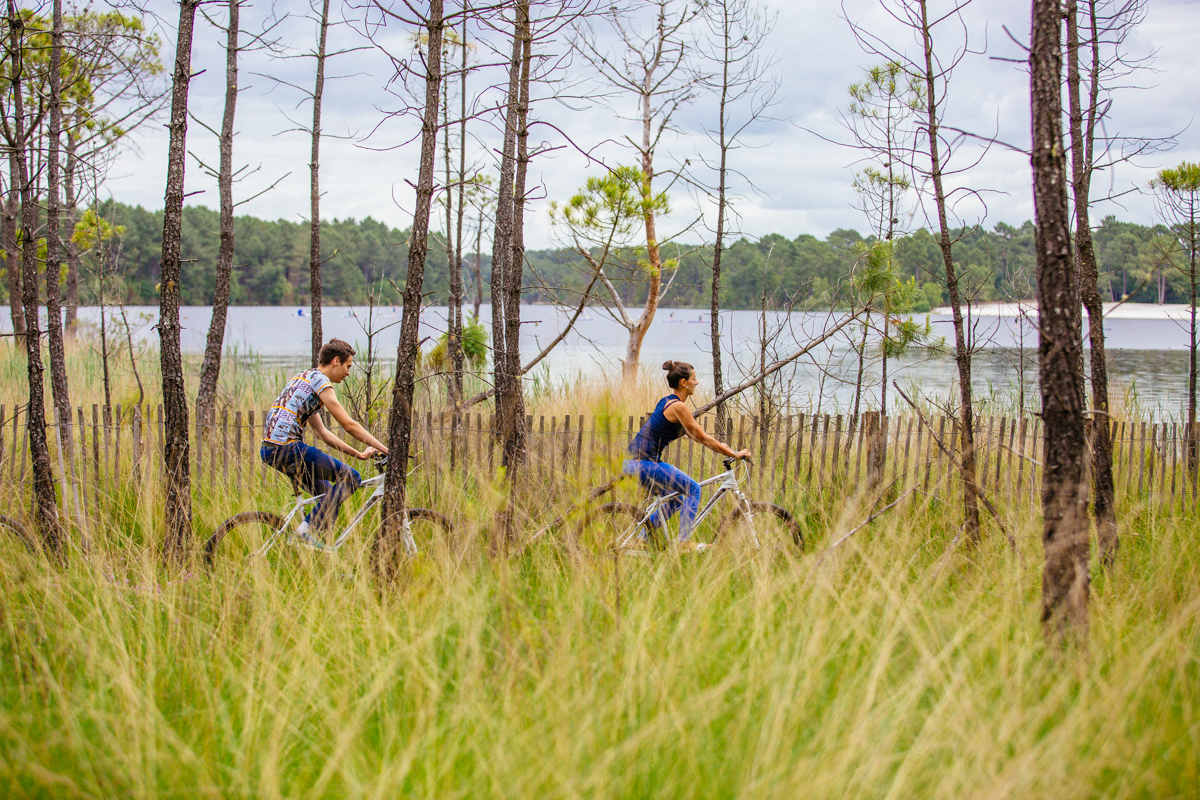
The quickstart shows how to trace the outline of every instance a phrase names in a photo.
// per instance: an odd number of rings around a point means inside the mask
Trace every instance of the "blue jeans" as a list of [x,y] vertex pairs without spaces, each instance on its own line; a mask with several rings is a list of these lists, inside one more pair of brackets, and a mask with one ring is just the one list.
[[260,457],[264,463],[292,478],[302,487],[313,495],[323,495],[305,518],[313,530],[320,530],[332,525],[343,501],[361,486],[361,475],[344,463],[301,441],[296,441],[284,445],[264,444],[260,451]]
[[652,492],[663,494],[678,492],[678,496],[668,500],[650,520],[651,524],[663,526],[676,511],[680,511],[680,540],[688,540],[700,503],[701,490],[699,484],[684,472],[667,463],[644,460],[627,460],[624,465],[623,473],[636,476],[643,487]]

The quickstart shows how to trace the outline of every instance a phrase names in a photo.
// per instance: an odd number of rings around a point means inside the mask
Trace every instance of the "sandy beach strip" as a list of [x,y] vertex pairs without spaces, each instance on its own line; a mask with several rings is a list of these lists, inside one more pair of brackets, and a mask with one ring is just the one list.
[[[1191,311],[1188,304],[1104,303],[1104,317],[1112,319],[1177,320],[1189,320]],[[1017,303],[984,303],[973,305],[970,310],[970,315],[978,317],[995,317],[1016,318],[1023,315],[1037,315],[1037,302],[1029,301]],[[949,307],[938,307],[931,310],[931,314],[951,316],[952,312]],[[968,313],[964,307],[963,314]]]

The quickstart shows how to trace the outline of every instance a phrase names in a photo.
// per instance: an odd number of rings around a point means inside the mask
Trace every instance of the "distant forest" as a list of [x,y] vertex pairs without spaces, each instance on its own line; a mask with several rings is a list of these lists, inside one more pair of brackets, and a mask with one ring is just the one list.
[[[754,241],[737,239],[722,255],[722,307],[734,309],[759,308],[766,286],[770,307],[835,305],[848,281],[863,243],[873,241],[852,230],[838,229],[822,240],[804,233],[792,240],[776,233]],[[324,300],[328,304],[364,304],[373,287],[382,303],[399,303],[396,287],[403,288],[408,252],[406,232],[370,219],[324,222],[322,228]],[[1189,296],[1185,277],[1174,265],[1181,261],[1177,246],[1166,228],[1122,222],[1110,216],[1094,232],[1103,299],[1181,303]],[[231,303],[239,305],[303,305],[308,303],[308,226],[305,222],[268,221],[246,216],[236,219],[236,258]],[[977,302],[1031,298],[1033,294],[1034,226],[1028,221],[1018,228],[1002,223],[989,230],[975,228],[958,231],[953,254]],[[110,222],[125,229],[108,243],[104,257],[110,277],[106,293],[130,304],[157,304],[163,213],[109,201],[96,210]],[[211,304],[219,239],[218,212],[202,207],[187,207],[183,219],[183,302],[194,306]],[[568,250],[528,250],[524,297],[530,302],[572,301],[589,277],[581,256]],[[676,259],[677,269],[666,271],[663,282],[671,282],[661,305],[673,307],[708,307],[711,282],[711,246],[664,244],[663,258]],[[897,240],[894,257],[902,274],[914,278],[919,289],[914,312],[943,304],[944,268],[938,242],[924,229]],[[449,285],[446,253],[440,239],[431,236],[424,283],[428,302],[445,304]],[[620,279],[639,270],[637,252],[621,253],[609,273],[619,291],[629,293],[625,300],[641,305],[637,289],[645,283]],[[81,303],[94,304],[98,295],[94,272],[102,254],[92,251],[81,259]],[[464,266],[465,304],[472,305],[476,292],[471,280],[476,255],[468,251]],[[479,260],[483,278],[483,303],[489,300],[490,256],[486,242]]]

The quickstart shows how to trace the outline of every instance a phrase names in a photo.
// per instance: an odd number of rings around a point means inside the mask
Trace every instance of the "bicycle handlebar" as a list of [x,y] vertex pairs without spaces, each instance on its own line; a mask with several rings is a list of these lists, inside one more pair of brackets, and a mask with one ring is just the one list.
[[732,470],[736,462],[740,460],[745,462],[748,465],[753,465],[752,459],[748,457],[744,459],[738,459],[731,457],[723,458],[723,463],[726,471]]

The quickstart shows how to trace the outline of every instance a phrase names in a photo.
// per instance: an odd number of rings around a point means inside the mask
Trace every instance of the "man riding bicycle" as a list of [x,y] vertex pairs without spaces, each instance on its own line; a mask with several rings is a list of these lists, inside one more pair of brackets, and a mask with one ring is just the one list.
[[[264,422],[264,433],[260,456],[264,463],[288,476],[313,495],[323,495],[298,528],[296,538],[303,544],[318,549],[326,549],[319,535],[335,521],[341,503],[361,486],[361,476],[356,470],[302,441],[305,423],[311,428],[315,436],[337,451],[365,461],[377,453],[387,454],[389,450],[348,414],[337,399],[334,387],[347,377],[352,367],[355,351],[347,342],[334,338],[320,348],[317,368],[304,371],[291,379],[274,402]],[[359,452],[340,439],[322,423],[319,411],[323,406],[351,437],[368,446]]]

